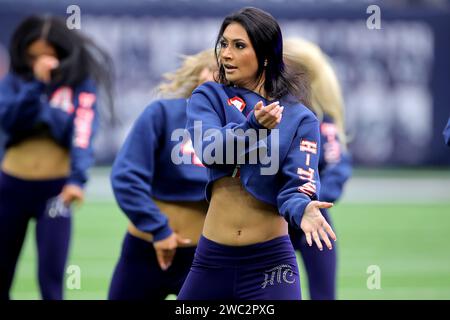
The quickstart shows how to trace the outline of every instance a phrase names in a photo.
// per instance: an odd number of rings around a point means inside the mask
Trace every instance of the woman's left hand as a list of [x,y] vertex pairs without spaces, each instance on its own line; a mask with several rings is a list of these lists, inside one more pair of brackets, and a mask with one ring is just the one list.
[[69,206],[75,201],[81,204],[84,200],[84,192],[82,188],[77,185],[73,184],[68,184],[64,186],[60,196],[66,206]]
[[323,209],[332,207],[334,205],[332,203],[316,201],[311,201],[306,208],[300,224],[301,228],[305,234],[307,242],[312,247],[312,239],[314,240],[317,246],[320,250],[324,250],[320,238],[322,238],[325,243],[330,250],[332,249],[332,245],[328,237],[328,234],[336,242],[336,236],[331,227],[320,212],[320,209],[323,208]]
[[279,101],[276,101],[266,106],[264,106],[262,101],[259,101],[254,107],[255,117],[259,124],[268,129],[273,129],[280,123],[282,118],[282,114],[284,107],[279,105]]

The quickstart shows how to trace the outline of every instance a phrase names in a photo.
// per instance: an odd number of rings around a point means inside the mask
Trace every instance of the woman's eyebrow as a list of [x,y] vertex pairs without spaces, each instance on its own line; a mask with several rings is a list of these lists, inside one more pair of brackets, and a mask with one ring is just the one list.
[[[231,39],[232,42],[240,41],[245,42],[247,42],[243,39],[239,38],[234,38],[236,39]],[[230,39],[229,39],[224,36],[222,36],[223,39],[227,41],[230,41]]]

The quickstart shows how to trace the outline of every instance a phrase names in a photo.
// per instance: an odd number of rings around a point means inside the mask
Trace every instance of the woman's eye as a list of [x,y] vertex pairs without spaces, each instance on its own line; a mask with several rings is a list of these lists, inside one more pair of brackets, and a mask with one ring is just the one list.
[[247,46],[245,44],[241,43],[236,43],[235,47],[239,49],[243,49]]
[[226,48],[227,47],[227,43],[225,41],[221,41],[220,44],[221,48]]

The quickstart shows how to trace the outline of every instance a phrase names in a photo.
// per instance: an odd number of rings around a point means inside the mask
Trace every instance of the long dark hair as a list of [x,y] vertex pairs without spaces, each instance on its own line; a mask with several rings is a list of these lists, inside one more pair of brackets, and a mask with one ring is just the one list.
[[[220,47],[220,42],[224,32],[228,25],[232,23],[239,23],[246,31],[255,51],[258,63],[257,77],[257,84],[265,71],[264,88],[267,96],[277,99],[288,94],[292,95],[303,103],[309,105],[308,93],[309,95],[308,82],[305,77],[305,74],[286,68],[283,59],[283,42],[281,30],[276,20],[268,13],[260,9],[252,7],[246,7],[225,17],[216,40],[215,49],[216,58],[219,66],[218,82],[229,85],[232,84],[226,80],[224,67],[219,63]],[[267,61],[267,65],[265,67],[265,61]]]
[[109,55],[95,44],[92,40],[75,30],[68,29],[63,19],[53,16],[30,16],[20,23],[12,36],[9,49],[10,59],[10,67],[11,71],[28,81],[33,80],[33,71],[30,65],[27,54],[27,50],[34,41],[41,39],[47,41],[55,50],[60,64],[56,69],[52,70],[51,77],[51,85],[67,85],[72,87],[76,86],[88,78],[92,78],[100,88],[106,99],[105,103],[108,107],[110,120],[114,119],[113,97],[113,65],[112,60]]

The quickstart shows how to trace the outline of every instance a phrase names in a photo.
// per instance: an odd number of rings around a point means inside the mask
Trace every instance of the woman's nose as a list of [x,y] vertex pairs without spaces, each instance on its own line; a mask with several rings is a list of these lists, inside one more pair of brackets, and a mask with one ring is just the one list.
[[226,59],[228,60],[232,58],[231,51],[229,48],[230,47],[225,47],[227,48],[223,48],[221,54],[222,52],[222,58]]

